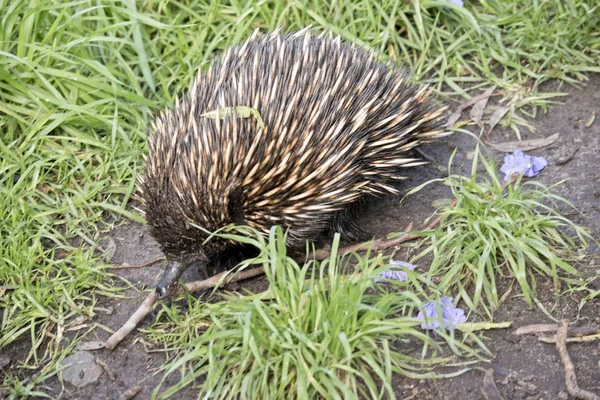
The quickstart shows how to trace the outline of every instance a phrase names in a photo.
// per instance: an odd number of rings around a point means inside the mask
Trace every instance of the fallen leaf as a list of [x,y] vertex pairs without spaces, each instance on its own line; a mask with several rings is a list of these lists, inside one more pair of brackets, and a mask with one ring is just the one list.
[[479,95],[473,97],[469,100],[461,104],[455,111],[448,119],[446,124],[446,128],[450,128],[454,126],[454,124],[458,121],[463,110],[471,106],[481,100],[489,98],[492,94],[496,87],[497,86],[492,86],[494,87],[490,88],[483,93]]
[[[471,110],[470,114],[470,118],[479,125],[483,117],[484,111],[487,105],[488,100],[489,96],[488,96],[481,99],[474,104]],[[494,88],[493,89],[492,87],[490,92],[489,89],[484,94],[488,92],[489,90],[490,96]]]
[[9,363],[10,365],[11,359],[7,355],[0,355],[0,371],[2,371]]
[[97,350],[102,349],[106,347],[106,343],[101,341],[87,341],[89,342],[84,342],[77,346],[78,351],[79,350]]
[[115,242],[113,238],[109,236],[108,241],[108,243],[103,250],[103,252],[105,256],[107,261],[111,261],[116,252],[117,247]]
[[500,106],[498,106],[490,118],[488,122],[490,126],[490,133],[494,128],[510,109],[510,107]]
[[482,392],[485,399],[488,400],[502,400],[503,398],[499,392],[496,386],[494,378],[494,369],[488,369],[484,375]]
[[516,335],[520,335],[535,334],[549,332],[556,332],[558,325],[556,324],[533,324],[517,328],[514,333]]
[[591,126],[594,122],[596,117],[596,113],[594,112],[593,112],[591,117],[588,120],[585,125],[586,128],[592,127]]
[[128,400],[136,396],[142,389],[142,387],[138,385],[139,386],[133,386],[135,387],[129,389],[123,393],[121,399],[124,400]]
[[555,163],[557,165],[563,165],[571,161],[579,149],[581,147],[577,146],[569,151],[565,150],[559,156]]
[[516,150],[527,151],[547,146],[557,141],[561,133],[556,133],[546,138],[536,139],[522,141],[518,141],[498,143],[497,144],[486,142],[488,145],[501,152],[511,153]]
[[80,325],[86,322],[88,318],[89,317],[84,316],[80,316],[71,321],[72,322],[68,325],[71,326]]
[[446,198],[442,198],[440,199],[434,199],[431,204],[432,207],[434,208],[438,208],[443,206],[448,205],[451,203],[451,200]]
[[67,332],[75,331],[87,328],[90,325],[88,324],[83,324],[79,325],[75,325],[65,330]]
[[462,127],[467,125],[471,122],[473,122],[469,119],[465,120],[464,120],[456,122],[452,127],[455,129],[457,129],[462,128]]

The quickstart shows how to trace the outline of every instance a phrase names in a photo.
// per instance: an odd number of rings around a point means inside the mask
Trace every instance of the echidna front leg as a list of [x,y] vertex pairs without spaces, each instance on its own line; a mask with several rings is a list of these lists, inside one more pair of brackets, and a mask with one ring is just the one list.
[[373,235],[366,230],[362,228],[354,222],[357,206],[353,206],[336,213],[330,222],[330,228],[333,232],[337,232],[343,237],[354,242],[364,242],[372,239]]
[[225,251],[212,255],[209,263],[213,266],[214,270],[212,275],[228,270],[232,270],[243,261],[258,256],[259,252],[255,247],[247,245],[238,245],[230,248]]

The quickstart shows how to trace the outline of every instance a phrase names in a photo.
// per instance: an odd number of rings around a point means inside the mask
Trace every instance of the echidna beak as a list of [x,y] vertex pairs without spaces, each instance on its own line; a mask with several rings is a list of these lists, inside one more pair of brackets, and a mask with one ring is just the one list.
[[157,299],[163,299],[167,297],[168,293],[167,288],[163,286],[157,286],[155,290],[155,294]]
[[163,299],[169,296],[173,286],[182,275],[186,268],[183,264],[176,261],[169,260],[162,278],[155,290],[155,294],[158,299]]

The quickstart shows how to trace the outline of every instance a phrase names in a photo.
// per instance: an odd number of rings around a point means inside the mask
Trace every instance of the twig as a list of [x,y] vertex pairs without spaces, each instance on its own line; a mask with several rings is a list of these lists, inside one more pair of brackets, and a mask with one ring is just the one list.
[[162,256],[143,264],[139,265],[114,265],[109,268],[114,269],[130,269],[143,268],[153,264],[160,261],[163,261],[166,257]]
[[[244,270],[237,273],[231,273],[227,271],[217,274],[206,280],[196,281],[185,284],[185,288],[179,286],[173,289],[173,296],[179,296],[188,292],[195,292],[203,289],[215,287],[224,278],[222,283],[225,284],[250,278],[264,273],[264,270],[261,266],[256,268]],[[114,349],[128,334],[132,332],[145,317],[152,312],[156,299],[156,295],[153,289],[147,296],[139,307],[130,317],[123,326],[110,337],[106,343],[106,348],[110,350]]]
[[[534,324],[525,326],[516,329],[514,333],[517,335],[523,335],[544,333],[551,332],[555,332],[558,328],[558,324]],[[585,327],[573,327],[569,326],[568,331],[568,337],[583,337],[593,335],[600,333],[600,327],[595,327],[591,326]]]
[[433,163],[434,161],[435,163],[435,159],[423,151],[420,147],[417,147],[413,149],[416,153],[426,160]]
[[142,387],[138,385],[135,386],[127,390],[122,394],[121,399],[122,400],[129,400],[136,396],[142,389]]
[[588,391],[579,388],[575,372],[575,369],[567,350],[566,343],[569,321],[567,320],[563,320],[557,330],[556,339],[556,347],[558,351],[565,368],[565,382],[568,394],[579,399],[590,400],[600,400],[600,397]]
[[486,400],[502,400],[503,398],[499,392],[495,383],[494,378],[494,370],[490,368],[486,372],[483,379],[483,384],[482,393],[485,399]]
[[123,326],[112,335],[107,341],[106,348],[110,350],[114,349],[126,336],[134,330],[141,320],[151,312],[156,299],[156,295],[154,290],[151,290],[140,306],[130,317]]
[[264,274],[264,267],[255,267],[257,268],[247,269],[234,273],[229,272],[231,271],[226,271],[213,276],[207,279],[190,282],[185,284],[185,288],[179,286],[174,288],[173,295],[178,297],[183,295],[187,292],[196,292],[200,290],[216,287],[219,283],[226,284],[247,279]]
[[110,368],[106,363],[101,360],[97,358],[96,358],[95,362],[102,367],[102,368],[107,374],[110,380],[114,381],[115,379],[115,377]]
[[[584,336],[568,337],[566,340],[567,343],[571,343],[578,342],[580,343],[585,342],[592,342],[600,339],[600,333],[596,334],[588,335]],[[557,338],[555,334],[551,336],[542,336],[538,338],[538,341],[545,343],[552,343],[550,344],[556,343]]]
[[[407,231],[395,239],[381,239],[370,242],[348,246],[339,250],[338,253],[340,254],[352,252],[360,252],[370,250],[374,250],[374,251],[387,249],[408,241],[421,237],[421,235],[407,233],[412,230],[412,223],[404,230]],[[314,252],[313,255],[317,260],[323,260],[331,255],[329,249],[321,249]],[[423,230],[430,230],[436,227],[444,216],[440,215],[423,228]],[[454,207],[457,203],[457,199],[455,199],[451,202],[450,207]]]
[[[413,239],[418,237],[420,235],[404,233],[396,238],[388,240],[386,239],[380,239],[369,242],[361,243],[345,247],[338,250],[338,254],[341,254],[353,252],[360,252],[370,250],[383,250]],[[325,259],[331,256],[331,248],[324,248],[315,251],[311,256],[319,260]],[[412,222],[404,231],[410,232],[412,229]]]

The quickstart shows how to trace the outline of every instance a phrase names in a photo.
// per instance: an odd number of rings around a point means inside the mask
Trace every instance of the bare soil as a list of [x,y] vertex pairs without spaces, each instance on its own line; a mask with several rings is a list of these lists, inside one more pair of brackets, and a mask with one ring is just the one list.
[[[424,381],[395,377],[393,383],[398,399],[481,399],[485,369],[494,368],[497,388],[505,399],[568,399],[564,381],[564,369],[554,345],[539,342],[536,336],[518,336],[513,333],[516,328],[536,323],[554,323],[538,307],[530,308],[516,290],[494,315],[494,321],[513,321],[511,329],[488,331],[485,344],[495,356],[491,364],[481,363],[468,372],[456,378]],[[560,132],[560,139],[550,146],[527,152],[533,155],[546,157],[549,165],[536,179],[547,185],[569,179],[553,190],[571,201],[582,213],[566,210],[570,218],[588,227],[596,239],[600,234],[600,75],[593,75],[585,88],[561,87],[571,94],[532,121],[537,132],[522,132],[524,139],[542,138]],[[113,351],[97,350],[92,352],[105,370],[98,380],[81,388],[76,388],[67,383],[61,384],[56,376],[43,383],[39,390],[62,399],[123,399],[126,391],[139,387],[136,399],[147,399],[163,377],[155,373],[165,360],[164,353],[144,340],[144,335],[136,331]],[[403,230],[411,221],[417,226],[433,212],[433,201],[451,197],[444,185],[431,185],[424,190],[399,202],[401,198],[386,198],[365,206],[359,222],[377,237]],[[436,160],[432,165],[412,169],[402,187],[409,188],[434,178],[443,178],[450,154],[457,149],[453,173],[469,174],[471,162],[467,155],[475,149],[475,139],[463,134],[457,134],[422,149]],[[115,264],[141,265],[161,255],[156,244],[141,225],[129,224],[115,229],[110,235],[117,247],[112,260]],[[540,279],[538,287],[541,303],[557,319],[565,318],[578,325],[600,325],[600,297],[578,309],[583,294],[563,295],[557,303],[550,283]],[[600,395],[600,348],[597,342],[568,344],[568,349],[576,369],[579,385]],[[131,297],[124,299],[102,299],[99,305],[107,311],[99,311],[94,321],[114,330],[118,329],[137,308],[145,296],[130,289],[124,292]],[[120,275],[129,280],[139,289],[154,287],[162,272],[162,262],[144,268],[115,270]],[[22,375],[15,366],[27,351],[28,343],[21,341],[3,351],[0,359],[11,360],[5,367],[0,366],[0,380],[8,373]],[[497,126],[483,141],[496,143],[516,140],[511,130]],[[599,271],[599,250],[592,245],[592,254],[585,267],[591,272]],[[240,284],[251,291],[265,289],[265,277],[259,277]],[[88,336],[87,340],[105,341],[110,333],[98,328]],[[201,278],[199,271],[187,270],[182,279],[189,281]],[[178,399],[196,398],[197,391],[190,390],[177,394]],[[178,374],[172,374],[165,383],[167,387],[178,380]],[[598,117],[590,127],[584,126],[594,112]],[[155,316],[150,314],[140,327],[147,327]],[[504,154],[492,151],[500,165]],[[551,81],[545,89],[555,89],[559,83]],[[589,287],[600,289],[600,278]],[[484,319],[476,315],[470,315],[469,320]],[[418,264],[419,269],[427,268],[424,262]],[[506,287],[507,282],[501,282],[500,287]],[[478,135],[478,128],[471,130]]]

